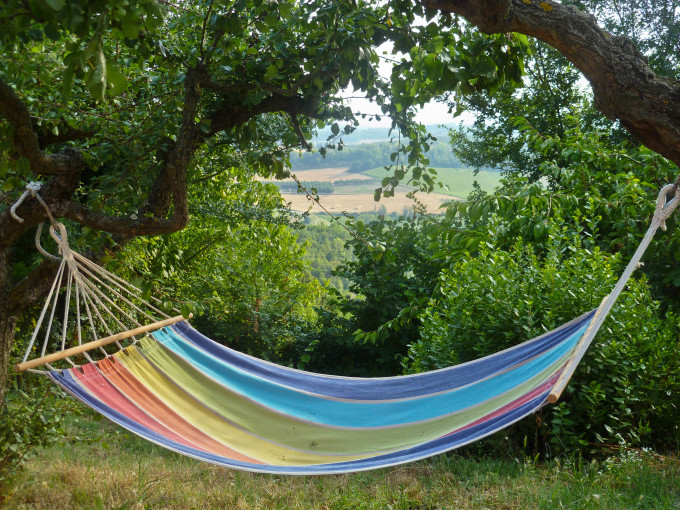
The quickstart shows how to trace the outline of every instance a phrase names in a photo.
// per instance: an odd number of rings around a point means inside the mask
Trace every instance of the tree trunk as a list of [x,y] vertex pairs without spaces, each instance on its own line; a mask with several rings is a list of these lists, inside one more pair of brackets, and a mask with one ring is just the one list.
[[5,399],[5,391],[10,369],[10,359],[15,332],[17,316],[12,309],[11,303],[7,299],[11,273],[6,251],[0,249],[0,408],[3,407]]
[[10,315],[6,315],[2,309],[0,309],[0,397],[0,409],[4,405],[5,397],[5,391],[11,368],[10,365],[10,359],[17,317]]

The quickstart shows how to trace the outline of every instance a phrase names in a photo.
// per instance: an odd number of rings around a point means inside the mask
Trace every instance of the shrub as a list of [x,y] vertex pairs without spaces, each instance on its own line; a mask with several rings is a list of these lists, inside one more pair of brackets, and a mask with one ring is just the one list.
[[[482,248],[477,258],[468,258],[441,273],[439,290],[421,316],[420,340],[411,345],[403,364],[408,373],[444,367],[488,355],[544,333],[597,306],[616,281],[617,257],[597,250],[590,252],[552,229],[545,258],[538,257],[533,248],[519,241],[508,251],[498,251],[488,247]],[[511,429],[508,437],[520,448],[526,437],[535,439],[534,449],[549,449],[553,452],[578,449],[587,450],[591,443],[627,443],[635,445],[649,444],[659,448],[675,446],[680,438],[678,422],[680,412],[675,404],[680,393],[680,365],[677,352],[678,320],[670,312],[663,318],[658,303],[652,300],[647,282],[640,278],[630,281],[578,368],[559,404],[544,409],[538,430],[535,418],[527,419]]]
[[64,400],[64,394],[46,380],[37,381],[33,379],[29,385],[19,380],[19,375],[10,380],[11,388],[6,391],[4,404],[0,409],[0,487],[8,483],[24,461],[32,455],[37,448],[49,445],[58,439],[64,437],[63,422],[64,411],[69,402]]

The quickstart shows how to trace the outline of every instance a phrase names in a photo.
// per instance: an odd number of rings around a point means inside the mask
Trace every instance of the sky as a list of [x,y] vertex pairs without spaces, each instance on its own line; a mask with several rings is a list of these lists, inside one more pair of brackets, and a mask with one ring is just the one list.
[[[464,123],[465,124],[471,124],[474,120],[474,116],[470,114],[464,113],[457,117],[449,113],[446,105],[432,101],[419,108],[415,120],[425,125],[436,125],[443,124],[447,125]],[[378,106],[365,99],[356,99],[359,94],[350,89],[343,91],[342,96],[351,99],[347,99],[347,105],[351,107],[355,113],[377,114],[381,116],[382,112]],[[385,79],[389,79],[391,74],[392,64],[388,62],[388,59],[381,59],[378,68],[380,75]],[[384,55],[391,60],[400,57],[394,55],[391,50],[392,46],[392,42],[387,42],[377,48],[378,55]],[[387,117],[383,116],[380,121],[374,119],[369,124],[368,120],[360,122],[363,126],[368,127],[391,126],[391,120]]]
[[[427,125],[436,125],[443,124],[447,125],[464,123],[469,125],[474,120],[474,116],[465,112],[457,117],[454,117],[452,113],[448,113],[448,107],[444,104],[432,101],[425,104],[423,108],[419,108],[415,118],[417,122]],[[351,97],[351,99],[346,99],[346,104],[351,107],[355,113],[377,114],[382,116],[380,122],[374,119],[369,122],[368,119],[360,121],[363,126],[368,127],[391,126],[391,121],[389,117],[382,115],[379,106],[365,99],[358,99],[355,94],[350,91],[345,91],[343,97]]]

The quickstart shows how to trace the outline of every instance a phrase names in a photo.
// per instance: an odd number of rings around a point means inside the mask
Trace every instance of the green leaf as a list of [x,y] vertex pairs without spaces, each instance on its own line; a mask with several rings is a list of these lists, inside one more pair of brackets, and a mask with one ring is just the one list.
[[67,103],[70,98],[71,92],[73,87],[75,74],[75,67],[68,67],[64,72],[62,79],[62,84],[60,92],[63,103]]
[[105,103],[105,95],[107,80],[107,69],[106,60],[102,50],[100,49],[97,55],[95,67],[89,74],[87,82],[87,86],[90,93],[95,100],[101,103]]
[[122,29],[124,34],[126,38],[133,40],[138,39],[140,32],[142,28],[142,20],[138,13],[132,10],[127,13],[122,22]]
[[279,13],[282,18],[286,19],[290,18],[293,9],[293,5],[289,3],[279,3],[278,8]]
[[45,0],[45,2],[52,10],[56,11],[60,11],[65,5],[65,0]]
[[272,81],[278,74],[279,70],[277,66],[273,64],[272,64],[268,66],[268,67],[265,74],[265,80],[268,81]]
[[125,75],[114,65],[107,62],[106,65],[106,73],[108,85],[107,91],[106,91],[109,96],[114,97],[119,95],[128,89],[128,83]]
[[474,75],[478,76],[482,76],[487,78],[491,78],[495,77],[497,67],[494,61],[490,57],[486,55],[481,55],[479,60],[474,66],[472,71]]
[[53,41],[57,41],[60,37],[60,35],[61,35],[59,30],[56,26],[51,23],[50,23],[46,25],[45,25],[44,29],[43,29],[46,36]]
[[180,307],[180,311],[182,315],[186,318],[190,318],[189,317],[193,312],[193,308],[192,303],[183,303]]
[[277,14],[274,10],[266,16],[264,21],[267,26],[272,27],[276,27],[279,23],[279,19]]
[[[6,192],[10,192],[19,187],[20,187],[21,180],[15,177],[11,177],[3,182],[2,185],[2,191]],[[17,181],[19,182],[19,186],[17,186]]]

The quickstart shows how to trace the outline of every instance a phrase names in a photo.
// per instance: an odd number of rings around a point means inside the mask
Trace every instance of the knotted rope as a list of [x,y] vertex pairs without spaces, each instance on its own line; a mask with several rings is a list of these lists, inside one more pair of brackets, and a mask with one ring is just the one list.
[[[53,228],[58,229],[58,224],[52,214],[48,206],[39,193],[42,187],[41,183],[37,181],[32,181],[27,184],[24,192],[14,205],[10,209],[10,216],[20,223],[24,223],[24,219],[18,216],[16,212],[17,208],[30,196],[36,199],[41,205],[45,211],[52,227]],[[59,262],[61,259],[47,252],[41,245],[40,240],[42,233],[43,224],[40,223],[36,232],[35,241],[36,249],[45,257],[54,261]]]
[[26,185],[26,189],[22,195],[17,201],[10,209],[10,213],[13,218],[20,223],[24,223],[24,219],[20,217],[16,214],[16,209],[23,203],[25,199],[31,196],[38,199],[48,211],[48,215],[49,215],[52,222],[54,221],[50,214],[46,204],[44,202],[40,196],[39,198],[38,192],[41,188],[42,184],[36,181],[31,181]]

